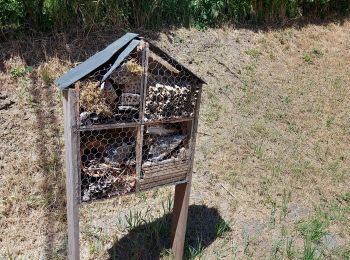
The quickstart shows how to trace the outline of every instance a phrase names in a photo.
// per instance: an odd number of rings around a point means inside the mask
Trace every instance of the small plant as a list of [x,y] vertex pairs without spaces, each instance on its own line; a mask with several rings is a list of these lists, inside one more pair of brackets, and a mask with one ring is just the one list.
[[253,58],[257,58],[262,54],[260,50],[259,49],[251,48],[253,49],[249,49],[245,51],[245,53]]
[[287,95],[283,96],[282,97],[282,102],[287,105],[288,105],[291,101],[290,97]]
[[313,61],[311,55],[308,53],[304,53],[303,58],[303,60],[309,64],[313,64]]
[[271,251],[271,259],[279,259],[279,256],[283,254],[282,249],[282,245],[283,239],[282,241],[281,239],[273,243]]
[[293,239],[287,239],[286,244],[286,251],[287,257],[288,259],[292,259],[294,258],[296,253],[294,247],[293,243]]
[[344,80],[342,78],[338,77],[334,80],[333,85],[336,89],[340,89],[344,84]]
[[216,225],[216,235],[219,237],[223,236],[223,235],[229,231],[230,231],[230,229],[229,224],[222,219],[220,219]]
[[285,219],[288,212],[288,205],[291,200],[291,191],[287,192],[284,188],[283,192],[282,201],[281,214],[280,219],[283,220]]
[[257,144],[255,145],[254,146],[254,152],[257,158],[261,159],[263,156],[264,151],[262,145],[263,144]]
[[319,49],[314,47],[315,48],[312,48],[311,52],[316,55],[319,56],[323,56],[323,52]]
[[326,233],[325,229],[326,227],[326,223],[318,213],[314,218],[308,221],[301,224],[300,230],[305,239],[311,242],[319,242]]
[[10,70],[10,74],[13,79],[15,79],[23,76],[27,73],[29,73],[33,71],[33,68],[30,66],[23,66],[19,67],[15,67]]
[[138,195],[138,196],[141,200],[146,201],[147,200],[147,196],[145,192],[140,192]]
[[312,48],[311,51],[307,52],[306,51],[303,55],[303,60],[309,64],[313,64],[314,62],[313,63],[313,58],[315,58],[323,56],[323,52],[320,49],[316,48]]
[[50,71],[45,67],[41,70],[41,77],[46,87],[47,86],[48,86],[52,84],[54,79]]
[[185,252],[185,256],[186,254],[187,259],[192,260],[203,255],[204,251],[204,247],[202,246],[201,239],[197,238],[197,242],[195,246],[196,247],[194,247],[190,245],[187,246]]
[[276,217],[275,217],[277,209],[277,206],[275,201],[271,201],[272,208],[271,209],[270,218],[270,222],[273,227],[275,226],[276,222]]
[[303,256],[303,260],[314,260],[318,259],[316,255],[317,251],[316,250],[316,246],[310,241],[306,239],[304,242]]
[[166,202],[162,201],[162,206],[164,214],[168,214],[167,213],[171,212],[173,205],[173,203],[171,195],[170,194],[167,196],[167,200],[165,201]]
[[140,225],[145,222],[144,216],[143,215],[141,211],[136,211],[134,212],[130,211],[128,216],[127,214],[125,217],[125,218],[127,225],[126,229],[130,230]]

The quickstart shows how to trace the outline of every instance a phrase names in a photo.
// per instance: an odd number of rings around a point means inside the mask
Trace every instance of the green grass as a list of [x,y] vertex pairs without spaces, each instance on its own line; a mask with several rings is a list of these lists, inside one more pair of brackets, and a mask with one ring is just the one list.
[[311,55],[308,53],[304,53],[303,56],[303,60],[309,64],[313,64],[313,61]]
[[223,235],[229,231],[230,231],[230,227],[228,223],[225,220],[221,219],[216,225],[216,234],[218,237],[222,237]]
[[185,248],[185,255],[186,259],[191,260],[195,260],[193,259],[199,258],[203,255],[204,251],[204,247],[202,246],[201,239],[199,238],[197,238],[197,242],[195,247],[190,245],[186,245]]

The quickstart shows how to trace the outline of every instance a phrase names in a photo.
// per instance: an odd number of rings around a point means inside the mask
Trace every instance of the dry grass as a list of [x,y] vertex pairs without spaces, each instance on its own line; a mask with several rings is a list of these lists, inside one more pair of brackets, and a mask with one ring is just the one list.
[[[209,84],[205,87],[201,112],[193,189],[190,203],[197,206],[191,209],[191,221],[185,255],[189,258],[218,259],[248,258],[313,259],[317,258],[348,259],[350,252],[349,222],[350,212],[349,185],[350,181],[349,94],[350,72],[350,21],[341,24],[309,25],[301,29],[289,28],[264,32],[226,28],[202,32],[181,29],[159,35],[156,41],[158,45],[200,74]],[[62,41],[53,44],[55,52],[47,55],[47,47],[30,62],[24,52],[16,52],[19,42],[3,48],[4,58],[0,75],[1,89],[0,102],[11,100],[16,102],[0,112],[1,131],[0,136],[1,151],[0,170],[0,257],[64,259],[66,251],[66,230],[64,185],[61,94],[52,86],[52,80],[80,60],[92,53],[83,53],[89,48],[82,45],[79,52],[64,51],[67,44],[78,46],[77,42]],[[164,247],[170,206],[161,206],[172,193],[171,187],[158,190],[86,205],[81,208],[81,243],[83,259],[103,259],[118,255],[118,248],[123,245],[132,256],[141,256],[148,246],[156,248],[151,252],[171,260],[171,254]],[[93,40],[108,41],[108,37],[99,36]],[[86,46],[90,46],[89,40],[84,39]]]
[[109,106],[104,94],[99,85],[99,82],[87,81],[85,81],[81,83],[76,84],[78,85],[77,87],[81,89],[79,98],[81,103],[82,109],[83,107],[86,111],[90,111],[95,113],[99,115],[107,116],[111,116],[112,115],[111,108]]

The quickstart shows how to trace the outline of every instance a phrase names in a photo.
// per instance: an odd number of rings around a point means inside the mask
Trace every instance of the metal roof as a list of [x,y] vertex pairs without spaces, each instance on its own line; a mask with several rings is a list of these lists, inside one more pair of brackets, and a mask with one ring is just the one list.
[[[140,38],[138,34],[132,33],[128,33],[123,36],[108,46],[103,50],[97,53],[89,58],[85,61],[61,76],[53,82],[62,90],[71,87],[74,83],[87,76],[92,72],[103,65],[107,62],[116,54],[121,51],[111,67],[106,73],[102,79],[104,82],[112,72],[120,66],[120,65],[140,42]],[[172,62],[176,67],[185,71],[202,83],[206,83],[204,81],[167,54],[153,44],[150,44],[151,49],[160,54],[164,57],[172,60]]]

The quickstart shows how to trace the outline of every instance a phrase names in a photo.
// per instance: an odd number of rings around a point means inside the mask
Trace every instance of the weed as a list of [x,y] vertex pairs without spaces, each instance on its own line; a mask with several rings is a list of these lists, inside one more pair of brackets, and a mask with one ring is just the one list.
[[293,133],[298,134],[300,131],[298,127],[295,123],[289,122],[288,123],[288,130]]
[[282,202],[281,211],[280,220],[284,220],[285,219],[288,212],[288,205],[291,200],[291,191],[289,191],[287,192],[284,188],[282,198]]
[[222,237],[223,235],[229,231],[230,231],[230,227],[228,223],[225,220],[221,219],[220,220],[216,225],[215,230],[216,228],[216,234],[218,237]]
[[93,255],[97,254],[103,250],[103,242],[99,240],[94,240],[93,242],[89,244],[88,249],[90,255]]
[[288,259],[292,259],[294,258],[296,253],[294,247],[293,242],[294,244],[293,239],[289,239],[289,237],[286,241],[286,254]]
[[321,214],[316,214],[316,216],[310,220],[305,222],[301,224],[300,229],[301,232],[307,241],[314,242],[319,242],[321,239],[326,233],[326,223],[324,219],[319,215]]
[[313,61],[311,55],[308,53],[304,53],[303,56],[303,60],[309,64],[313,64]]
[[197,238],[197,242],[195,247],[191,246],[192,245],[187,245],[185,249],[185,254],[187,258],[187,259],[192,260],[203,255],[204,251],[204,247],[202,246],[201,239],[199,238]]
[[327,118],[326,123],[326,127],[329,128],[331,127],[333,122],[335,119],[335,117],[333,116],[331,116]]
[[51,73],[49,69],[46,67],[44,67],[41,71],[41,77],[43,81],[45,86],[47,87],[51,85],[53,82],[54,78]]
[[140,192],[140,194],[139,192],[137,196],[143,201],[146,201],[147,200],[147,196],[145,192]]
[[263,146],[262,144],[255,144],[254,147],[254,152],[256,157],[260,159],[262,158],[264,153]]
[[173,251],[170,249],[165,249],[164,247],[160,253],[161,259],[170,260],[171,260],[175,259],[175,255]]
[[319,258],[316,256],[317,250],[316,252],[316,247],[310,240],[306,239],[304,242],[303,255],[303,260],[315,260]]
[[323,56],[323,52],[319,49],[314,47],[314,49],[313,47],[311,51],[312,53],[313,54],[314,54],[318,56]]
[[127,229],[130,230],[146,222],[146,220],[145,216],[141,211],[137,211],[133,212],[130,209],[129,215],[126,215],[125,218],[127,225]]
[[290,97],[287,95],[283,96],[282,97],[282,102],[286,105],[288,105],[291,101]]
[[275,217],[277,209],[277,205],[275,201],[271,201],[272,206],[270,214],[270,222],[272,225],[274,227],[276,223],[276,217]]
[[344,84],[344,80],[340,77],[337,77],[333,82],[333,86],[337,89],[341,89],[341,88]]
[[23,76],[27,73],[31,73],[33,71],[33,67],[29,66],[22,66],[18,67],[15,67],[10,70],[10,74],[13,79],[15,79]]
[[283,255],[283,251],[282,246],[283,240],[279,239],[278,241],[273,243],[271,251],[271,259],[279,259],[279,256],[282,255]]
[[172,211],[173,203],[173,201],[171,196],[170,193],[167,197],[166,201],[164,201],[166,202],[162,201],[162,207],[164,214],[166,214]]
[[255,71],[256,67],[256,65],[254,64],[249,64],[245,66],[244,69],[249,73],[251,73]]
[[249,49],[245,51],[245,53],[253,58],[257,58],[262,54],[260,50],[259,49],[251,48],[253,49]]

